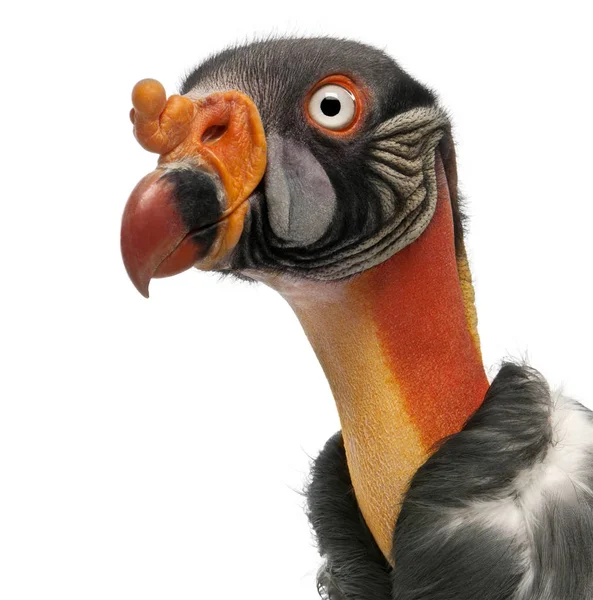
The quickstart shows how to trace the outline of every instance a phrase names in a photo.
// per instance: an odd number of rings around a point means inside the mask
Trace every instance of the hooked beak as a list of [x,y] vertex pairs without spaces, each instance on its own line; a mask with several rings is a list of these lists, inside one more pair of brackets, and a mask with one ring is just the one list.
[[166,277],[182,272],[194,266],[206,270],[214,268],[232,252],[241,235],[248,206],[246,200],[263,178],[266,167],[266,140],[258,110],[250,98],[239,91],[219,92],[195,101],[183,96],[173,95],[167,101],[163,85],[153,80],[144,80],[135,85],[132,95],[133,108],[130,115],[137,140],[146,149],[160,154],[157,169],[142,179],[131,193],[124,211],[121,232],[122,257],[129,276],[140,293],[147,297],[150,280],[154,277]]

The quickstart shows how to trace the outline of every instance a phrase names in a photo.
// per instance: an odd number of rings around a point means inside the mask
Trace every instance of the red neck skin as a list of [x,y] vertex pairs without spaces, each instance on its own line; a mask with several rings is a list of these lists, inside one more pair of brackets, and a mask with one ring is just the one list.
[[357,500],[365,520],[384,555],[390,560],[393,537],[400,504],[413,475],[432,453],[440,440],[459,431],[482,402],[488,386],[481,359],[473,302],[473,290],[464,254],[456,255],[450,194],[442,162],[437,153],[436,161],[438,196],[436,211],[428,227],[417,240],[383,263],[343,283],[289,282],[281,278],[266,281],[285,297],[297,315],[328,378],[340,417],[349,470]]

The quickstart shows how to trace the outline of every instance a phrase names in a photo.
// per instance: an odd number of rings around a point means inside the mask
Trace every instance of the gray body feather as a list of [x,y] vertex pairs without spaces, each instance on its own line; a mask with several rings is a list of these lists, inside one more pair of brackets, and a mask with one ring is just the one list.
[[[494,380],[483,403],[461,432],[448,438],[414,476],[395,527],[393,554],[395,567],[391,569],[378,557],[376,546],[366,539],[368,531],[359,516],[351,486],[335,485],[334,499],[322,501],[316,477],[329,476],[328,469],[348,471],[344,459],[342,464],[328,462],[328,452],[336,453],[336,441],[321,454],[309,492],[309,511],[326,563],[319,580],[334,592],[329,596],[336,600],[593,600],[593,414],[579,403],[550,392],[542,376],[529,368],[506,364]],[[351,527],[352,543],[347,535],[336,536],[337,520]],[[343,568],[347,556],[351,568]],[[363,552],[360,540],[367,540]],[[364,594],[363,589],[378,591]],[[385,579],[390,578],[389,592]]]

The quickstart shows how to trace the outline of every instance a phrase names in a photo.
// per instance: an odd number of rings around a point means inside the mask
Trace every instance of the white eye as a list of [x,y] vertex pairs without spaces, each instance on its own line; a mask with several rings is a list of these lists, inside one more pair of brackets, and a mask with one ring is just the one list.
[[316,90],[311,97],[308,108],[310,116],[315,122],[325,128],[332,130],[338,130],[346,128],[354,119],[356,112],[356,103],[354,95],[349,91],[343,87],[335,84],[327,84]]

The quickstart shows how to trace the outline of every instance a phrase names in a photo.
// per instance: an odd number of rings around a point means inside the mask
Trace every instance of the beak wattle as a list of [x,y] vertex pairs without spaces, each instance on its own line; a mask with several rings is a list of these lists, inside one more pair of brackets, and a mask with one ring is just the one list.
[[131,113],[136,138],[144,148],[160,154],[157,169],[142,179],[131,194],[124,211],[121,233],[122,256],[129,276],[139,291],[147,298],[150,279],[171,276],[195,266],[202,269],[213,269],[234,249],[241,235],[248,206],[246,200],[262,179],[266,168],[266,140],[259,113],[250,98],[238,91],[216,93],[195,101],[183,96],[172,96],[167,100],[162,86],[153,80],[143,80],[135,86],[132,96],[134,107]]

